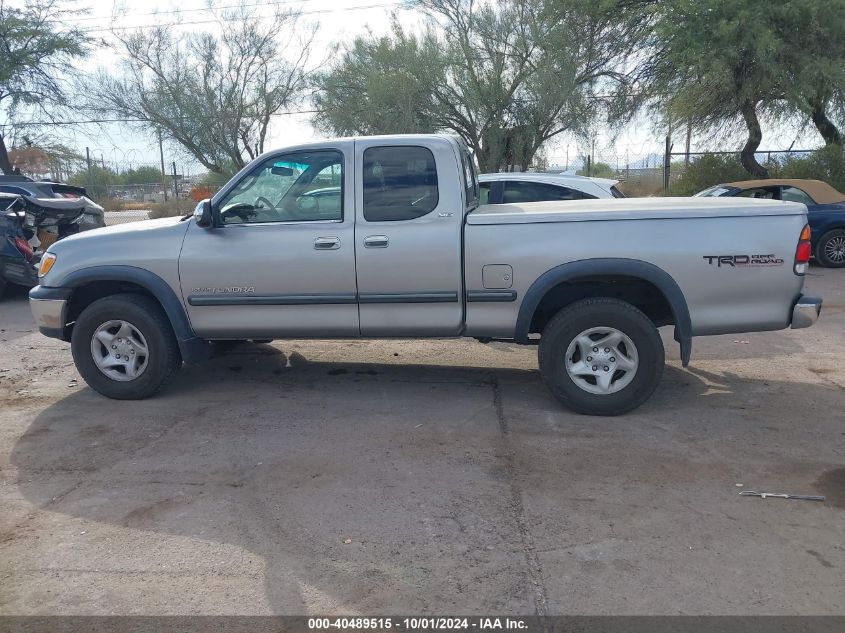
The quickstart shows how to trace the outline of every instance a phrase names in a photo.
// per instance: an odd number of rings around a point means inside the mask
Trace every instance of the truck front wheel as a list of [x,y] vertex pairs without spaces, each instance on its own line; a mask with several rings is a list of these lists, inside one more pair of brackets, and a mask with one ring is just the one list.
[[609,298],[595,298],[579,301],[564,308],[551,319],[543,330],[539,348],[539,364],[542,377],[554,395],[567,407],[579,413],[590,415],[620,415],[638,407],[650,397],[660,381],[665,361],[665,353],[660,335],[651,320],[635,306],[621,300]]
[[133,294],[120,294],[99,299],[85,308],[76,320],[71,339],[71,348],[76,367],[88,385],[101,394],[113,399],[143,399],[155,393],[181,365],[179,350],[168,319],[159,305],[149,297]]

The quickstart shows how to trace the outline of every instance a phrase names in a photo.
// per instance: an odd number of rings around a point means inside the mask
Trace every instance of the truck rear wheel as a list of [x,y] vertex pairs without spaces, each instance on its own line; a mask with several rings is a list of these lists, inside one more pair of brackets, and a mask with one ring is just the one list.
[[651,396],[660,381],[665,361],[665,353],[660,335],[651,320],[641,311],[629,303],[614,298],[595,298],[579,301],[561,310],[548,323],[542,333],[539,348],[539,363],[541,375],[553,394],[567,407],[581,414],[613,416],[625,413],[639,406]]
[[181,356],[168,319],[159,305],[149,297],[133,294],[119,294],[97,300],[84,309],[76,321],[71,338],[71,348],[76,367],[88,385],[101,394],[113,399],[143,399],[155,393],[181,365]]

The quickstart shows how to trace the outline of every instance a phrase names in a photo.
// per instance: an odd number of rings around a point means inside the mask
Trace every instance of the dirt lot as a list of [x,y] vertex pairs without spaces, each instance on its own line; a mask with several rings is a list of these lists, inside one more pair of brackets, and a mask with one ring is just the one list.
[[[203,367],[186,368],[168,390],[148,402],[115,402],[96,395],[80,381],[72,365],[68,345],[34,334],[23,292],[0,301],[0,614],[142,614],[393,613],[834,614],[845,610],[845,272],[813,268],[807,288],[826,299],[821,321],[809,330],[695,339],[692,366],[684,371],[666,332],[670,360],[662,386],[650,403],[626,417],[606,419],[572,415],[554,401],[539,380],[534,349],[464,341],[360,342],[288,341],[234,348]],[[739,497],[742,488],[827,495],[824,503]]]

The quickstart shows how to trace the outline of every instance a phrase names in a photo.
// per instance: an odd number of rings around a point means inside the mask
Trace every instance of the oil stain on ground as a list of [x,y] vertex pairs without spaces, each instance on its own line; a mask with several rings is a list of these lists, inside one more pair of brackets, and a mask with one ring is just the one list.
[[825,502],[839,508],[845,508],[845,468],[838,468],[824,473],[815,481],[814,486],[819,492],[825,496]]

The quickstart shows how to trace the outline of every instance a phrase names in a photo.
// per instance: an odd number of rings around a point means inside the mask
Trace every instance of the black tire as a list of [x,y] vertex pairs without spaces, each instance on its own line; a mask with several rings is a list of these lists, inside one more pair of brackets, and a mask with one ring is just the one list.
[[[76,320],[71,339],[71,350],[77,370],[92,389],[109,398],[125,400],[143,399],[155,393],[182,364],[179,348],[169,321],[159,304],[146,296],[134,294],[119,294],[97,300],[85,308]],[[95,331],[104,323],[111,320],[125,320],[140,332],[146,341],[149,353],[146,367],[138,377],[132,380],[122,381],[111,379],[97,367],[92,354],[91,343]]]
[[[665,352],[659,333],[651,320],[637,308],[626,302],[611,298],[594,298],[576,302],[559,311],[547,324],[542,333],[538,351],[540,372],[551,392],[566,406],[576,412],[588,415],[614,416],[623,414],[643,404],[653,393],[660,382],[665,362]],[[591,393],[580,387],[568,373],[565,360],[568,347],[578,336],[590,329],[600,327],[614,328],[631,339],[635,347],[639,362],[632,378],[628,384],[614,393],[600,394]]]
[[4,279],[0,278],[0,297],[2,297],[6,288],[7,284],[7,283]]
[[814,254],[817,262],[824,267],[835,268],[840,268],[845,267],[845,254],[843,254],[842,259],[833,259],[829,254],[825,252],[828,247],[841,244],[845,245],[845,229],[835,229],[823,234],[817,243]]

